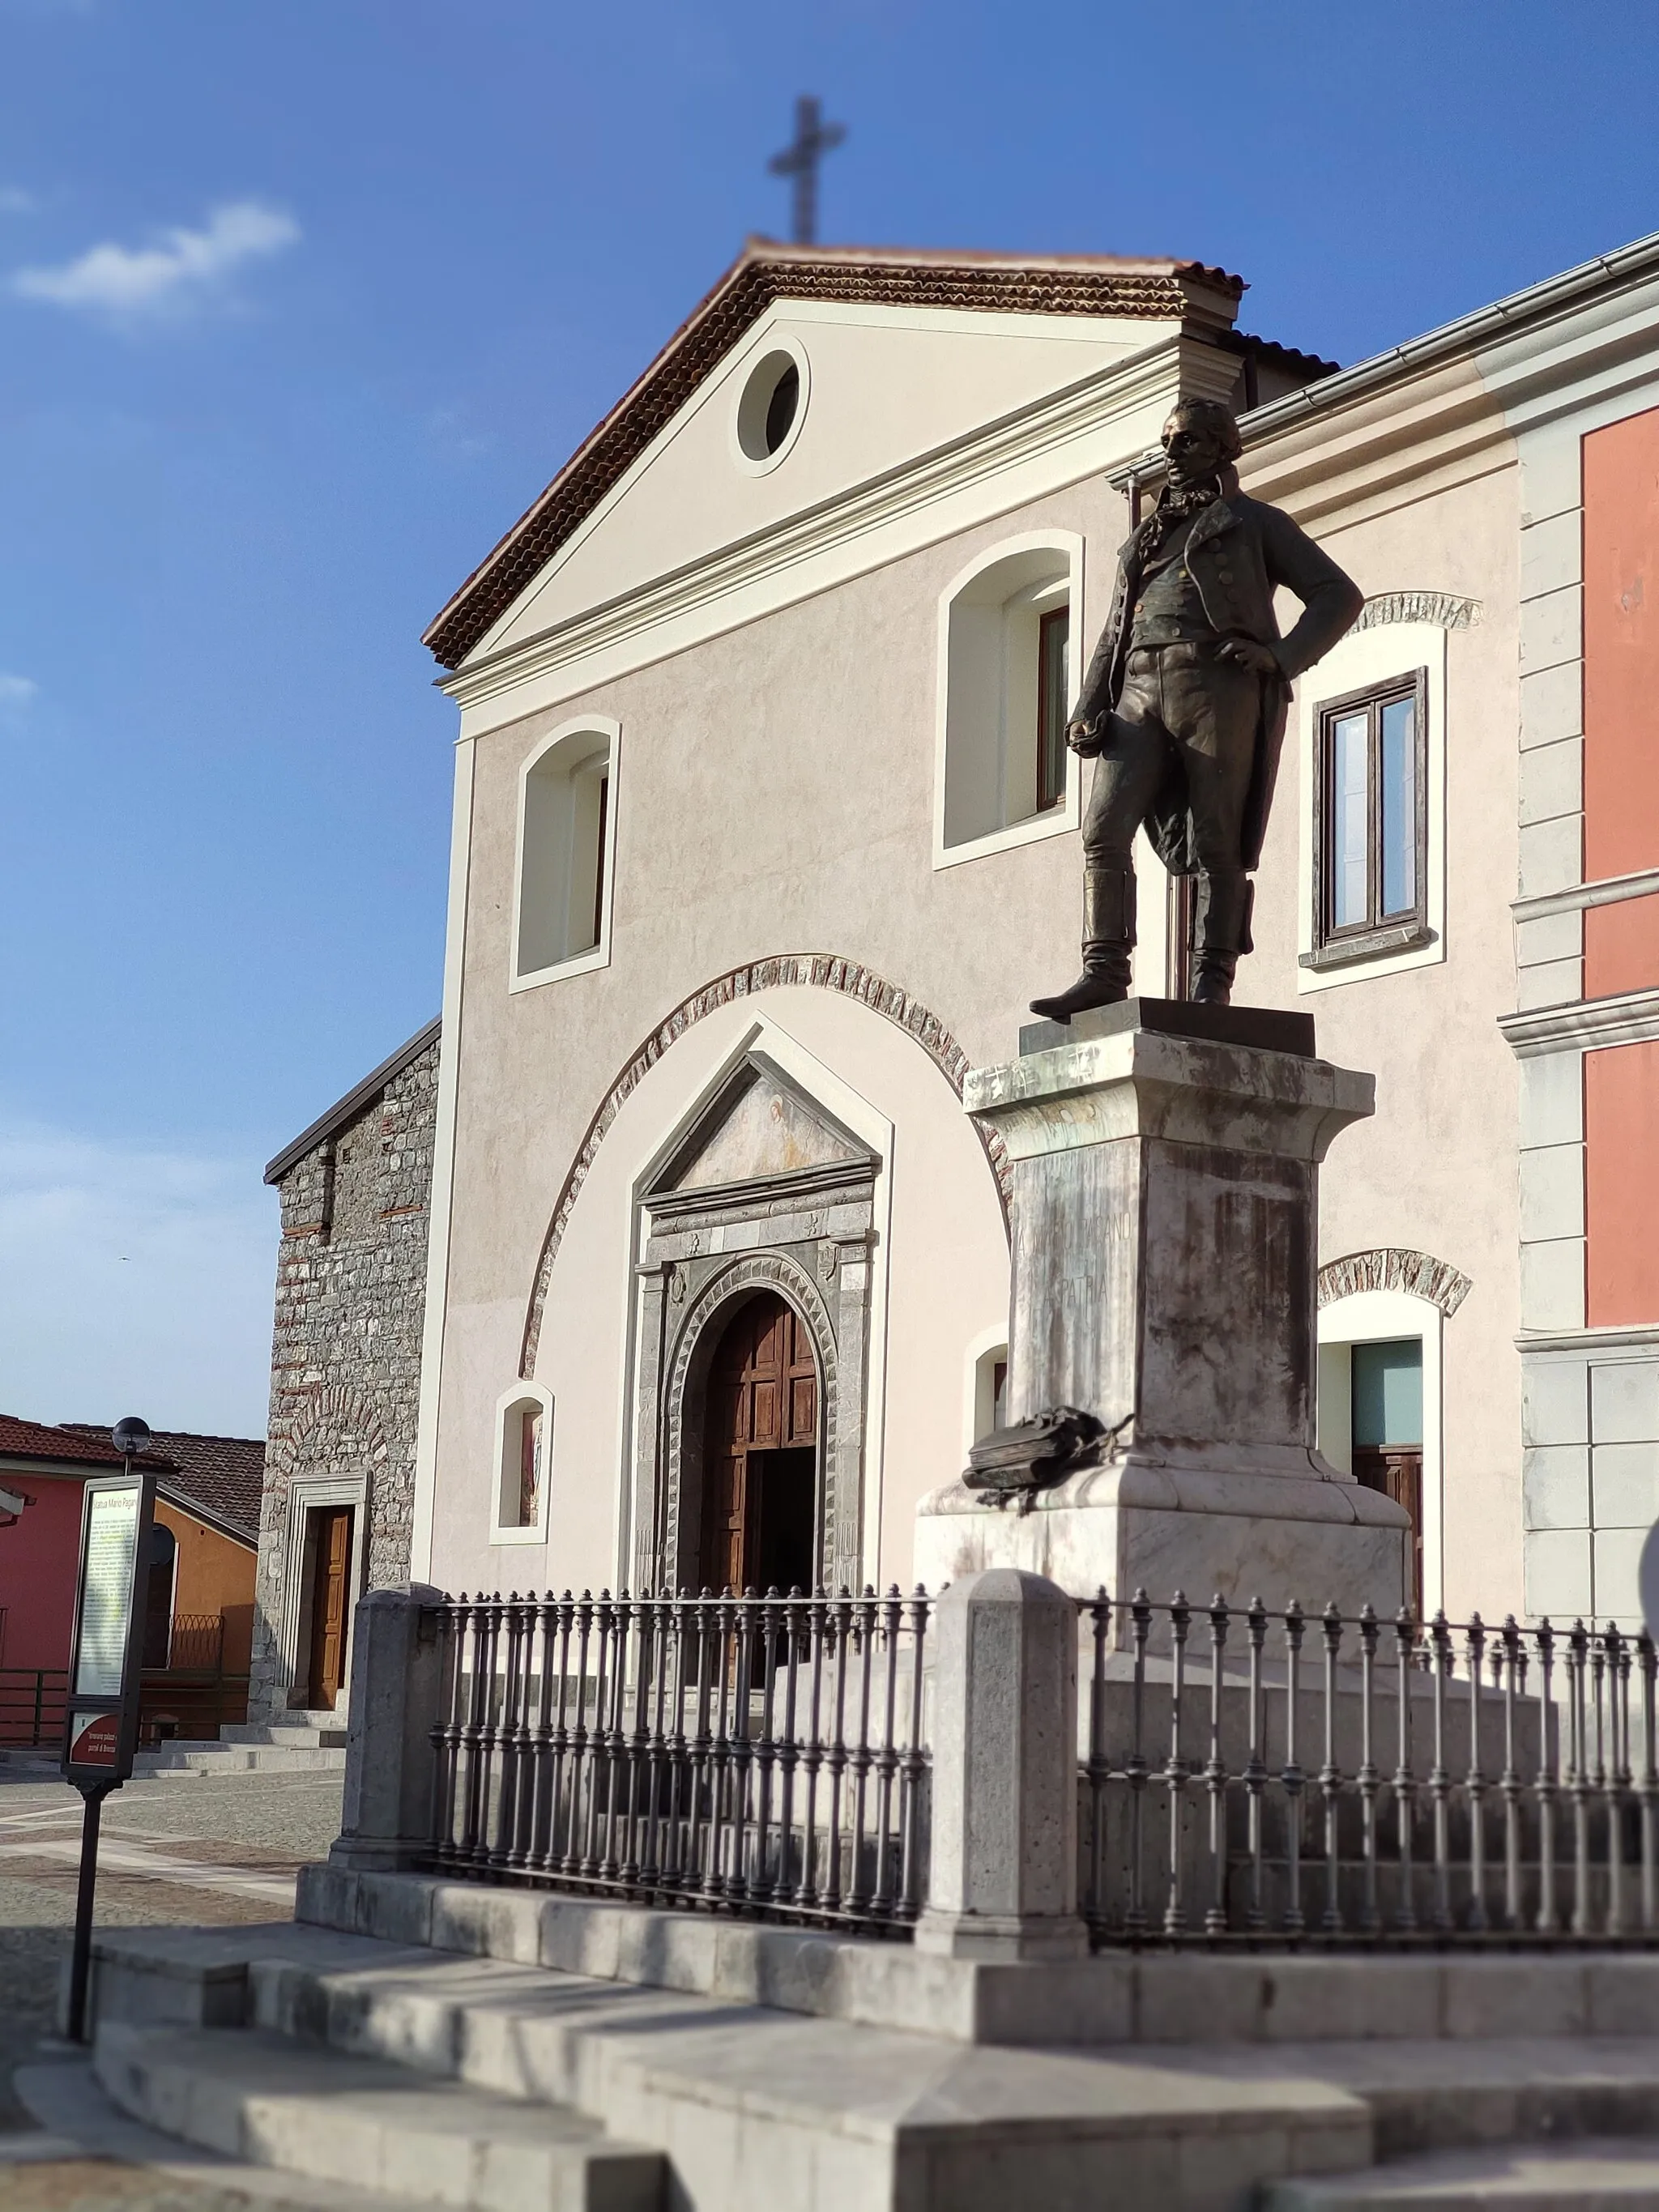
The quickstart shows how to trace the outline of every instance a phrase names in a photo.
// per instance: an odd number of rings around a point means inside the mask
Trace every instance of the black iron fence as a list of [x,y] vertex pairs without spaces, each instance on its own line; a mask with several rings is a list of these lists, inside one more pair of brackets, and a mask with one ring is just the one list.
[[1109,1598],[1080,1606],[1085,1644],[1082,1889],[1084,1911],[1096,1945],[1239,1938],[1313,1943],[1659,1941],[1659,1778],[1654,1640],[1607,1627],[1431,1620],[1235,1607]]
[[64,1731],[68,1670],[61,1668],[0,1668],[0,1747],[23,1748],[46,1747],[57,1751],[62,1746]]
[[446,1669],[441,1718],[437,1727],[431,1862],[437,1870],[866,1930],[906,1930],[919,1912],[925,1887],[928,1760],[921,1720],[928,1598],[889,1594],[787,1595],[459,1597],[435,1608]]

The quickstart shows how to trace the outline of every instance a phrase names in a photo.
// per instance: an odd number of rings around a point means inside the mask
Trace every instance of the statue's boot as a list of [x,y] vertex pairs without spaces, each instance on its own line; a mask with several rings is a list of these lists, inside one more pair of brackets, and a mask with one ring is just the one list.
[[1239,955],[1249,947],[1249,922],[1252,886],[1243,871],[1205,872],[1200,878],[1194,920],[1194,945],[1191,996],[1194,1003],[1229,1006]]
[[1132,868],[1087,866],[1085,872],[1083,973],[1073,986],[1060,994],[1030,1002],[1030,1011],[1041,1017],[1067,1024],[1076,1013],[1126,1000],[1132,981],[1132,953],[1136,939],[1136,880]]

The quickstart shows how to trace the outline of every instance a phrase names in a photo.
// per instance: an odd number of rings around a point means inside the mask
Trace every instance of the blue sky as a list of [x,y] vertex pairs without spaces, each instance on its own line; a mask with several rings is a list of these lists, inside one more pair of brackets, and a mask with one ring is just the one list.
[[0,0],[0,754],[5,825],[0,965],[0,1409],[52,1419],[143,1413],[159,1426],[263,1431],[276,1220],[262,1162],[438,1007],[453,721],[417,637],[425,623],[754,231],[787,229],[786,188],[764,170],[806,88],[850,129],[823,177],[822,234],[831,240],[1191,253],[1245,275],[1244,327],[1349,362],[1659,226],[1653,135],[1659,19],[1564,4],[1123,7],[1113,0],[1055,0],[1038,12],[963,0],[590,8],[505,0]]

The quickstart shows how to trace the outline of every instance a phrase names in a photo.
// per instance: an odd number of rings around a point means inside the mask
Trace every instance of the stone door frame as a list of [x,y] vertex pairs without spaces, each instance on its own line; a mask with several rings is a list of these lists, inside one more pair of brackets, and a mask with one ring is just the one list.
[[354,1476],[296,1475],[290,1480],[283,1545],[284,1569],[276,1703],[270,1717],[280,1725],[283,1711],[299,1710],[289,1703],[300,1671],[300,1655],[310,1628],[307,1616],[311,1596],[311,1578],[306,1572],[309,1516],[319,1508],[343,1505],[353,1508],[352,1556],[348,1577],[346,1640],[342,1656],[342,1686],[335,1712],[343,1718],[348,1709],[356,1607],[364,1590],[368,1563],[367,1517],[368,1474],[362,1472]]
[[[853,1154],[834,1163],[719,1187],[647,1194],[641,1198],[635,1334],[631,1587],[641,1591],[693,1586],[701,1536],[702,1428],[707,1378],[715,1350],[738,1304],[763,1291],[775,1291],[793,1309],[808,1331],[817,1364],[820,1400],[816,1510],[817,1577],[827,1588],[857,1587],[862,1577],[865,1471],[877,1190],[881,1159],[845,1130]],[[817,1115],[826,1110],[792,1084]],[[763,1072],[775,1082],[782,1073],[767,1061]]]

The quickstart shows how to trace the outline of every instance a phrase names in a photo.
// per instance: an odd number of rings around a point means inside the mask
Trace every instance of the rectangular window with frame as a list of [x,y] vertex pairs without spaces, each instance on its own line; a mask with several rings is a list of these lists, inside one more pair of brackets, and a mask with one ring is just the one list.
[[1066,794],[1068,759],[1066,735],[1068,705],[1069,606],[1060,606],[1042,615],[1039,626],[1036,811],[1042,811],[1063,803]]
[[1423,669],[1321,705],[1316,710],[1317,763],[1315,818],[1313,951],[1304,961],[1318,967],[1404,950],[1427,942],[1427,670]]

